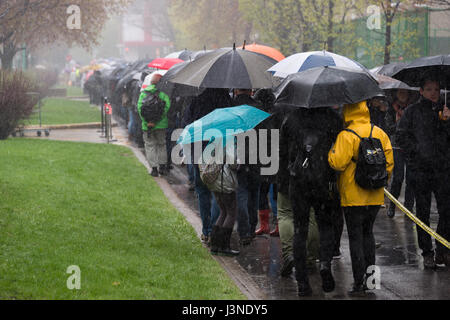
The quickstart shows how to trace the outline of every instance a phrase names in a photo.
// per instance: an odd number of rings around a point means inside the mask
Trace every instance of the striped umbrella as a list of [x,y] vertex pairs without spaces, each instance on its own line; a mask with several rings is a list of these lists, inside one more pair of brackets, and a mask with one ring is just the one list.
[[333,53],[323,50],[325,51],[313,51],[294,54],[279,62],[266,71],[273,73],[273,76],[282,78],[286,78],[288,75],[307,70],[315,67],[332,66],[342,67],[359,71],[369,72],[366,68],[359,63],[349,58]]
[[171,82],[199,88],[238,88],[245,89],[268,88],[272,88],[272,76],[265,71],[273,65],[276,61],[266,56],[246,50],[238,49],[234,48],[222,48],[206,54],[191,62],[176,74],[175,77],[169,80]]

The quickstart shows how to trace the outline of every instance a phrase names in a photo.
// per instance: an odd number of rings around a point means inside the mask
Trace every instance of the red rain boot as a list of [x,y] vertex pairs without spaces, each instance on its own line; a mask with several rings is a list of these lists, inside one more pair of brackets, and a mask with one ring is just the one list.
[[270,232],[270,236],[275,237],[279,237],[279,233],[278,220],[276,223],[276,228],[272,231]]
[[258,212],[260,224],[260,228],[254,232],[256,233],[254,234],[259,235],[266,234],[270,232],[269,221],[270,209],[265,209],[263,210],[259,210]]

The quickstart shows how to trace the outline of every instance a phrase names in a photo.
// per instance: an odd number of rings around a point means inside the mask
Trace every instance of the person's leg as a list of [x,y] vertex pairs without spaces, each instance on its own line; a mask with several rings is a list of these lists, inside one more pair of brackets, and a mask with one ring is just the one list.
[[[255,231],[256,235],[266,234],[270,232],[270,212],[271,210],[269,206],[268,196],[270,185],[268,181],[263,180],[260,185],[259,192],[259,204],[258,209],[259,225],[260,225],[259,229]],[[249,211],[253,210],[249,208]]]
[[282,193],[278,192],[277,200],[278,216],[279,231],[281,244],[281,252],[282,264],[280,270],[281,276],[286,277],[290,275],[294,266],[293,254],[293,250],[292,245],[293,244],[294,232],[293,215],[290,202],[289,196]]
[[149,135],[147,131],[143,131],[143,136],[145,151],[146,157],[149,164],[150,168],[154,169],[155,168],[157,169],[158,164],[156,159],[155,158],[155,151],[156,145],[154,139],[152,139],[152,134]]
[[248,176],[248,212],[250,228],[250,237],[255,233],[256,227],[258,223],[258,217],[259,197],[259,193],[261,181],[260,180],[260,176],[250,172]]
[[334,225],[334,244],[333,257],[337,259],[341,257],[340,246],[341,239],[343,231],[344,223],[344,215],[341,207],[339,202],[336,203],[338,204],[334,206],[332,213]]
[[211,227],[211,193],[204,183],[202,181],[200,177],[200,171],[199,173],[198,165],[194,165],[194,172],[195,190],[197,194],[199,206],[200,215],[202,222],[202,232],[205,238],[209,235],[209,231]]
[[236,217],[236,197],[234,193],[227,194],[225,193],[216,193],[218,204],[224,214],[223,216],[224,218],[222,223],[222,213],[218,220],[221,222],[222,235],[221,244],[222,244],[219,248],[219,254],[230,256],[234,256],[239,254],[239,251],[233,250],[231,248],[231,237]]
[[365,271],[365,261],[363,245],[363,226],[362,228],[363,215],[367,212],[365,212],[364,207],[344,207],[345,222],[346,222],[349,240],[350,253],[352,265],[352,269],[354,281],[354,288],[362,288],[364,277]]
[[161,174],[167,174],[167,158],[166,137],[166,129],[156,129],[158,130],[154,130],[157,140],[157,159]]
[[299,189],[291,179],[290,188],[290,199],[293,213],[294,223],[294,235],[293,248],[296,274],[295,274],[298,286],[298,294],[301,296],[311,295],[312,291],[309,283],[306,265],[306,243],[308,235],[310,212],[311,205],[305,198],[299,195]]
[[[450,240],[450,189],[448,181],[450,177],[449,173],[442,173],[441,176],[435,176],[435,181],[434,185],[436,186],[434,192],[436,200],[439,217],[438,223],[436,231],[439,235],[448,240]],[[450,250],[440,243],[439,241],[435,240],[436,248],[436,262],[440,264],[445,263],[448,265],[450,261],[447,261],[450,256]]]
[[414,191],[415,189],[414,184],[415,178],[412,170],[408,167],[408,163],[405,161],[406,170],[406,174],[405,183],[406,181],[405,190],[405,200],[404,204],[406,208],[410,211],[412,211],[414,206],[415,200],[415,196]]
[[307,249],[307,257],[306,259],[307,263],[307,267],[313,269],[316,267],[316,260],[318,260],[320,255],[320,239],[319,230],[315,214],[313,208],[311,208],[309,214],[309,227],[307,241],[306,245]]
[[243,171],[237,172],[238,185],[236,191],[237,213],[237,217],[238,225],[237,229],[240,239],[246,241],[250,236],[250,227],[248,211],[248,186],[247,173]]
[[[414,192],[416,200],[416,216],[424,223],[429,226],[430,222],[429,221],[430,216],[431,198],[432,183],[429,178],[426,174],[430,175],[430,173],[415,171],[415,176],[416,176],[414,184],[415,188]],[[431,261],[431,257],[434,256],[433,248],[432,243],[431,236],[427,233],[421,228],[417,227],[416,229],[418,240],[419,247],[422,251],[422,255],[424,258],[424,264],[426,259]],[[432,264],[428,266],[433,267]]]
[[363,218],[362,222],[363,240],[364,259],[365,263],[365,272],[367,272],[367,267],[375,265],[375,240],[373,230],[373,226],[375,222],[380,206],[369,206],[364,210],[366,211],[362,218]]
[[215,196],[215,193],[212,193],[211,202],[211,224],[212,226],[215,225],[218,218],[220,214],[220,208],[218,204],[217,200]]
[[[395,164],[394,168],[393,177],[390,189],[390,193],[396,198],[398,198],[400,194],[402,185],[403,184],[404,176],[405,165],[403,152],[399,149],[394,149],[394,160]],[[388,209],[387,214],[390,218],[395,217],[395,204],[391,201]]]

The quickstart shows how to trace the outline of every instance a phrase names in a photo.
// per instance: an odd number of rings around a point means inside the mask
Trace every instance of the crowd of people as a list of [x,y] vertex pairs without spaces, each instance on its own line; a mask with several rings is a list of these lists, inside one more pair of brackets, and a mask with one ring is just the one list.
[[[273,176],[261,175],[261,163],[251,164],[246,159],[234,165],[222,165],[220,174],[213,174],[211,167],[192,158],[185,161],[190,190],[196,192],[202,224],[202,239],[210,248],[210,254],[232,256],[239,255],[239,248],[231,248],[231,237],[236,223],[240,246],[250,245],[257,235],[266,234],[280,237],[282,250],[281,277],[289,277],[295,269],[299,295],[306,296],[312,293],[308,278],[308,271],[315,266],[318,259],[323,291],[330,292],[335,288],[331,265],[332,261],[341,257],[340,244],[345,219],[348,233],[354,283],[348,294],[361,295],[367,291],[368,267],[375,265],[376,244],[373,229],[378,212],[385,204],[383,188],[364,189],[355,179],[359,149],[363,139],[369,136],[379,140],[385,159],[386,178],[390,181],[389,189],[394,197],[398,198],[405,178],[405,207],[412,211],[415,203],[417,217],[429,226],[430,220],[431,192],[435,195],[439,217],[437,233],[450,240],[450,186],[447,182],[450,177],[450,112],[442,96],[438,80],[431,74],[424,75],[419,91],[401,89],[385,91],[385,95],[346,105],[312,109],[297,108],[277,103],[271,89],[252,90],[245,88],[207,89],[197,96],[184,97],[170,96],[156,88],[164,72],[157,71],[147,76],[148,87],[142,88],[137,104],[147,159],[154,177],[167,175],[172,168],[170,155],[175,143],[170,137],[174,129],[183,128],[218,108],[246,105],[256,107],[272,115],[254,129],[279,129],[279,171]],[[431,236],[417,226],[418,244],[422,252],[424,268],[432,268],[444,264],[450,267],[450,251],[436,240],[434,251]],[[143,101],[153,94],[164,104],[161,117],[155,122],[146,121],[142,113]],[[390,201],[386,210],[388,217],[393,218],[397,208]],[[270,231],[270,212],[276,227]],[[245,147],[246,153],[252,146],[247,143]],[[202,142],[202,149],[206,148],[208,142]]]

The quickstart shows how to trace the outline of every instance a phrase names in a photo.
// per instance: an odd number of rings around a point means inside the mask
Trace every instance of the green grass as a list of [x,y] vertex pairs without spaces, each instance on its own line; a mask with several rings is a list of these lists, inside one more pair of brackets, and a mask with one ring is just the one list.
[[83,93],[83,89],[79,87],[70,86],[63,84],[59,84],[54,86],[53,87],[53,88],[58,89],[67,89],[67,96],[70,97],[76,97],[87,96],[87,95]]
[[[101,115],[99,109],[90,105],[89,102],[68,100],[63,98],[47,98],[42,101],[41,113],[43,125],[48,125],[67,124],[76,123],[101,122]],[[39,125],[39,117],[38,108],[36,105],[35,111],[29,119],[25,121],[25,125]]]
[[[157,185],[128,148],[110,145],[34,140],[17,138],[0,142],[0,299],[245,299],[226,273],[201,244],[193,229],[179,212],[171,205]],[[69,275],[65,272],[70,265],[78,265],[81,270],[81,290],[69,290],[66,285]]]

